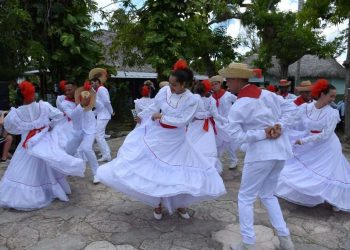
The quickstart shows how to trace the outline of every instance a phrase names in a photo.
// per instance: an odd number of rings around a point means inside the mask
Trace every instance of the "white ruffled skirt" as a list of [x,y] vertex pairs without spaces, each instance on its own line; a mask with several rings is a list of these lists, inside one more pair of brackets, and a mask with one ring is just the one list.
[[350,211],[350,165],[342,153],[341,145],[337,136],[334,134],[328,139],[323,141],[313,142],[302,145],[295,145],[293,148],[294,157],[286,162],[285,166],[281,173],[276,191],[278,196],[294,203],[311,207],[322,203],[327,202],[335,206],[344,211]]
[[97,172],[97,176],[101,182],[111,187],[116,190],[131,196],[153,207],[157,207],[160,203],[172,213],[178,208],[186,207],[196,202],[204,200],[216,198],[226,193],[223,181],[215,168],[215,165],[209,162],[198,152],[190,145],[186,139],[186,133],[184,128],[167,129],[160,126],[158,122],[154,122],[150,120],[149,121],[134,129],[126,138],[118,153],[117,158],[110,162],[99,167]]
[[214,165],[219,173],[223,172],[222,171],[222,166],[221,162],[218,157],[218,153],[216,143],[216,137],[213,126],[209,121],[208,131],[205,131],[203,128],[205,120],[195,120],[190,123],[187,129],[187,137],[188,141],[192,146],[194,148],[204,156],[210,165]]
[[4,175],[0,183],[0,206],[5,207],[28,211],[29,210],[39,209],[50,204],[53,199],[57,198],[63,201],[69,201],[67,194],[71,193],[69,185],[65,178],[67,175],[84,176],[85,166],[83,160],[71,156],[65,153],[65,151],[58,146],[58,142],[54,140],[50,132],[46,130],[31,138],[28,142],[28,148],[22,147],[23,139],[18,146]]

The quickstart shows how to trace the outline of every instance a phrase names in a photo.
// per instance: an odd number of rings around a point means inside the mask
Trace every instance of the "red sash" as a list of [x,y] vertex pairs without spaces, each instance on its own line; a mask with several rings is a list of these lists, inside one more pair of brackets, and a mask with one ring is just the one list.
[[23,141],[22,147],[25,148],[27,147],[27,142],[34,136],[38,133],[40,133],[45,127],[44,125],[44,127],[37,129],[30,130],[26,137],[24,143]]
[[205,119],[204,123],[203,128],[207,133],[209,129],[209,121],[212,124],[213,128],[215,134],[217,134],[216,126],[215,125],[215,121],[213,117],[212,117]]
[[214,92],[212,95],[213,97],[216,101],[216,106],[219,107],[219,99],[227,92],[223,89],[220,89],[218,92]]
[[174,129],[178,127],[174,126],[162,123],[160,120],[159,123],[163,128],[172,129]]

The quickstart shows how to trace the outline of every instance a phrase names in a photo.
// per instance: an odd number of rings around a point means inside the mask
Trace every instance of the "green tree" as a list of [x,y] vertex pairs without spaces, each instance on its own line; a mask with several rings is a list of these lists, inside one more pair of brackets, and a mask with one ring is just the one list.
[[242,18],[243,24],[250,27],[256,28],[261,41],[258,51],[259,56],[256,65],[262,68],[269,68],[272,56],[276,56],[279,61],[281,69],[281,78],[286,78],[288,75],[288,66],[296,61],[306,54],[314,54],[323,57],[333,56],[337,49],[339,44],[338,40],[327,42],[324,36],[310,25],[300,20],[297,13],[289,12],[279,12],[276,5],[281,1],[261,0],[254,0]]
[[345,140],[350,144],[350,97],[349,93],[350,85],[350,5],[348,0],[308,0],[305,5],[302,16],[304,20],[314,27],[319,28],[324,28],[324,21],[333,24],[339,24],[345,22],[347,23],[347,27],[345,31],[339,35],[338,39],[346,41],[346,48],[347,52],[346,59],[343,64],[346,70],[346,89],[347,97],[345,101],[346,108],[345,123]]
[[[192,63],[196,70],[212,75],[216,73],[218,65],[222,64],[229,57],[231,62],[235,56],[233,49],[237,46],[237,42],[228,37],[225,33],[223,27],[218,27],[213,30],[210,26],[222,20],[222,16],[228,16],[228,13],[234,13],[233,9],[227,5],[227,1],[216,1],[212,0],[208,1],[201,0],[191,1],[175,1],[165,0],[161,1],[151,0],[147,0],[142,7],[138,9],[129,2],[125,3],[125,8],[115,11],[109,22],[111,30],[116,32],[117,36],[113,43],[112,52],[119,52],[114,55],[118,56],[123,52],[124,64],[128,65],[143,64],[145,62],[153,66],[156,70],[160,79],[164,79],[168,75],[172,65],[178,58],[183,57]],[[203,60],[202,65],[198,60]]]

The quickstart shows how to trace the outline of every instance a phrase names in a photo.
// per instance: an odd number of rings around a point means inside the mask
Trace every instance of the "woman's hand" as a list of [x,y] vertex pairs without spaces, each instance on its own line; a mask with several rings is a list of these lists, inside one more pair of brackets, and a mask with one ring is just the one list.
[[296,140],[295,144],[298,145],[302,145],[303,144],[301,140],[302,139],[297,139],[299,140]]
[[134,118],[134,121],[140,124],[141,122],[141,118],[137,116]]
[[162,118],[162,114],[160,113],[156,113],[152,115],[152,119],[153,121],[158,120],[160,120]]

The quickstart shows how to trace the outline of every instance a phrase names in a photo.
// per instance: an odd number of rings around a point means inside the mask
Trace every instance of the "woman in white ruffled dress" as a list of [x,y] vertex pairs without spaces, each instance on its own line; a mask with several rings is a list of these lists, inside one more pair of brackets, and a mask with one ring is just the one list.
[[340,121],[339,112],[331,107],[330,104],[336,98],[336,89],[326,80],[317,80],[313,87],[312,92],[314,97],[318,99],[316,102],[303,104],[296,114],[296,119],[300,121],[306,130],[299,134],[293,148],[294,157],[286,162],[285,166],[281,173],[278,185],[276,191],[278,196],[294,203],[310,207],[327,202],[331,204],[335,210],[350,211],[350,165],[342,153],[342,146],[337,136],[334,131],[338,122]]
[[131,196],[155,208],[153,215],[159,221],[162,217],[162,207],[166,207],[171,214],[177,210],[182,218],[189,219],[186,207],[196,202],[209,199],[213,199],[222,195],[226,192],[223,182],[214,165],[206,160],[204,156],[190,145],[186,138],[186,127],[195,115],[198,103],[191,92],[185,88],[185,84],[190,82],[194,76],[182,60],[175,64],[173,72],[169,79],[170,85],[162,88],[156,96],[152,106],[138,115],[138,122],[151,114],[152,118],[142,126],[135,128],[127,137],[119,150],[117,158],[110,162],[99,167],[97,174],[100,181],[116,190]]
[[65,178],[68,175],[83,176],[85,168],[84,162],[80,159],[70,156],[59,146],[57,141],[51,135],[50,128],[61,122],[64,117],[62,113],[48,103],[43,101],[35,102],[35,87],[30,83],[25,81],[19,85],[20,91],[23,97],[23,105],[18,108],[12,108],[6,117],[4,125],[6,130],[12,134],[20,134],[22,138],[4,175],[0,183],[0,206],[20,210],[32,210],[41,208],[50,204],[53,199],[57,198],[63,201],[69,201],[67,194],[71,193],[69,185]]
[[218,153],[216,144],[216,140],[217,130],[215,121],[219,121],[224,124],[229,122],[227,119],[219,115],[214,98],[210,98],[210,94],[208,94],[211,89],[211,84],[209,80],[205,80],[201,82],[196,84],[194,91],[196,94],[193,96],[197,99],[198,107],[193,120],[189,125],[187,129],[187,137],[189,142],[199,151],[207,158],[207,161],[216,166],[217,171],[220,173],[222,172],[222,165],[220,160],[218,157]]
[[[141,90],[141,94],[142,98],[134,100],[135,106],[136,115],[147,109],[154,103],[154,99],[152,98],[150,98],[151,93],[151,89],[149,86],[145,85],[144,85]],[[150,119],[150,117],[145,117],[142,122],[143,123],[147,122],[148,119]],[[139,124],[135,125],[137,126],[141,125]]]

